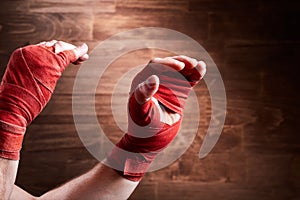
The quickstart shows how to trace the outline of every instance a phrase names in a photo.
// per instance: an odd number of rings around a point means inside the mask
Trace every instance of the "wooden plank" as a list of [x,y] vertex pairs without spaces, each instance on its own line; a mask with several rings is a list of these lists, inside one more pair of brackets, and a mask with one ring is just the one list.
[[[299,138],[296,131],[299,123],[299,84],[297,71],[300,48],[299,31],[294,28],[298,26],[300,2],[288,2],[284,3],[280,0],[261,1],[236,0],[232,1],[220,0],[147,0],[143,1],[133,0],[102,0],[98,1],[86,0],[81,1],[67,0],[3,0],[0,4],[0,57],[2,74],[10,54],[15,48],[42,40],[59,39],[76,43],[88,42],[91,50],[96,48],[100,41],[107,39],[114,34],[134,28],[151,26],[169,28],[183,33],[193,38],[205,47],[218,65],[225,85],[227,96],[227,117],[221,137],[214,149],[204,160],[198,160],[198,154],[211,118],[211,104],[207,86],[203,83],[195,88],[200,106],[200,124],[195,140],[183,156],[171,165],[159,171],[146,174],[145,178],[130,199],[217,199],[234,200],[299,199]],[[78,137],[73,118],[72,103],[72,95],[75,77],[80,66],[71,66],[65,72],[51,101],[42,113],[27,129],[17,183],[34,194],[39,195],[69,179],[85,172],[97,162],[85,148]],[[96,89],[96,104],[97,118],[103,129],[114,143],[120,138],[122,133],[117,126],[110,107],[112,94],[116,84],[127,71],[155,56],[168,55],[152,49],[127,54],[116,59],[106,70]],[[100,139],[93,133],[98,123],[91,123],[92,116],[86,105],[91,102],[87,95],[95,95],[88,84],[95,76],[97,69],[84,72],[84,82],[79,93],[74,96],[79,104],[79,117],[82,128],[88,135],[87,140],[89,145],[96,148],[98,144],[95,140]],[[146,46],[156,42],[168,42],[166,48],[171,49],[177,46],[185,47],[184,43],[157,34],[152,40],[146,41]],[[136,35],[131,35],[126,41],[118,40],[111,46],[107,46],[103,57],[110,55],[112,47],[123,50],[128,49],[127,45],[135,41]],[[116,96],[120,99],[127,99],[125,86],[121,85],[121,92]],[[126,123],[125,112],[121,112],[122,124]],[[125,104],[117,103],[116,108],[125,108]],[[196,52],[188,49],[184,53],[191,55]],[[196,119],[189,115],[185,118],[192,121]],[[192,130],[187,127],[183,134],[187,134]],[[129,78],[125,81],[131,83]]]
[[[186,34],[200,42],[207,38],[208,19],[208,15],[205,13],[191,14],[193,13],[171,12],[164,12],[159,10],[147,11],[136,9],[129,12],[125,11],[121,11],[114,14],[107,14],[95,15],[95,19],[94,32],[95,39],[102,40],[107,38],[113,35],[130,29],[144,27],[159,27],[171,29]],[[166,37],[161,39],[167,40],[170,38]],[[181,27],[177,25],[182,24]]]
[[[93,167],[96,163],[96,161],[89,153],[85,148],[78,149],[56,149],[51,151],[27,152],[22,152],[22,158],[20,162],[16,184],[20,186],[25,189],[32,194],[38,196],[60,185],[68,180],[85,172]],[[68,167],[70,161],[73,161],[70,163],[76,163],[77,165],[74,164],[74,169]]]
[[9,56],[5,54],[0,53],[0,80],[2,80],[2,77],[6,68],[6,63],[8,62]]
[[108,13],[115,12],[115,0],[99,0],[95,1],[91,0],[83,0],[75,2],[73,1],[75,0],[63,0],[65,1],[57,0],[28,0],[28,4],[23,4],[18,8],[23,10],[27,10],[32,13]]
[[0,13],[3,14],[9,14],[14,13],[19,11],[21,11],[17,8],[21,5],[27,4],[27,0],[18,0],[8,1],[4,0],[6,1],[1,1],[0,4]]
[[243,0],[235,0],[231,1],[217,0],[189,0],[189,11],[195,12],[199,11],[200,12],[214,12],[218,11],[218,12],[222,11],[231,12],[241,11],[246,12],[254,12],[258,10],[260,3],[259,1],[255,0],[251,1]]
[[117,0],[116,5],[117,3],[117,9],[138,9],[157,10],[164,10],[169,12],[176,11],[187,11],[189,2],[188,0],[163,0],[159,1],[153,0],[145,0],[141,1],[137,0]]
[[280,0],[261,1],[257,0],[250,1],[244,0],[234,0],[230,1],[218,0],[190,0],[189,3],[189,10],[192,12],[198,12],[196,11],[205,12],[227,12],[232,13],[241,12],[245,13],[256,12],[264,13],[285,12],[293,12],[298,11],[300,5],[299,2],[295,1],[287,3],[284,3]]
[[[22,13],[17,14],[0,14],[0,19],[1,29],[0,34],[1,38],[7,38],[1,42],[1,49],[5,51],[11,51],[15,49],[20,46],[23,46],[27,44],[33,44],[37,43],[41,41],[55,39],[60,40],[71,41],[73,40],[78,41],[91,40],[93,36],[92,33],[92,15],[86,14],[74,14],[70,13],[60,14],[44,14],[42,15],[38,14]],[[77,18],[76,22],[72,19]]]
[[[100,148],[106,145],[105,141],[102,137],[101,133],[96,131],[99,125],[97,124],[84,124],[80,125],[80,131],[82,132],[80,136],[78,134],[78,130],[76,129],[74,124],[32,124],[28,129],[26,133],[25,140],[23,147],[23,152],[28,152],[51,151],[57,149],[69,149],[92,148]],[[117,127],[113,125],[109,124],[104,124],[103,132],[111,141],[115,143],[121,138],[124,133]]]
[[[209,35],[212,40],[226,40],[230,39],[251,40],[297,40],[298,31],[293,29],[297,22],[295,20],[299,14],[295,11],[288,12],[276,11],[272,11],[272,13],[266,12],[253,11],[249,8],[248,11],[230,12],[213,12],[209,13],[209,22],[210,26]],[[274,27],[276,27],[276,31],[274,31]]]

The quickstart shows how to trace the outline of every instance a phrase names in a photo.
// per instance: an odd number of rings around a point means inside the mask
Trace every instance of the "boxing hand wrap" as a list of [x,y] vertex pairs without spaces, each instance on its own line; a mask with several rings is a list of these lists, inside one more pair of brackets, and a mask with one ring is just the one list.
[[[128,132],[121,139],[108,157],[107,160],[108,164],[115,169],[120,174],[127,179],[133,181],[140,181],[159,152],[166,148],[174,138],[179,130],[182,119],[182,114],[185,102],[193,86],[199,81],[201,76],[199,72],[196,68],[192,70],[192,73],[188,73],[184,70],[178,72],[167,66],[150,62],[140,73],[138,73],[132,82],[130,96],[128,104]],[[160,84],[158,90],[150,100],[141,105],[136,101],[134,93],[138,85],[153,74],[159,76]],[[180,120],[172,125],[163,122],[161,109],[169,109],[169,112],[175,112],[180,114]]]
[[150,76],[154,74],[158,76],[160,81],[159,90],[153,95],[157,100],[166,107],[176,113],[182,114],[185,103],[192,88],[194,86],[199,82],[201,75],[196,67],[190,70],[185,68],[181,71],[177,71],[172,68],[168,66],[156,63],[150,62],[143,70],[136,75],[132,82],[131,89],[130,93],[132,93],[139,84],[144,81]]
[[0,157],[13,160],[19,160],[19,156],[25,131],[27,127],[32,121],[42,110],[50,99],[56,85],[58,79],[68,64],[77,60],[75,53],[71,50],[66,51],[56,54],[54,52],[54,47],[48,47],[44,45],[31,45],[15,50],[11,56],[0,86]]

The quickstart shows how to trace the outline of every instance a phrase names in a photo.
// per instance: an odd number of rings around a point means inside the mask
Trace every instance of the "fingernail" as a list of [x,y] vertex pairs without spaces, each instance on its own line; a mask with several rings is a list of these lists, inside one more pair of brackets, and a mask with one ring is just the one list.
[[192,58],[192,64],[194,67],[197,66],[198,62],[196,59]]
[[148,85],[146,86],[153,87],[157,84],[158,81],[159,83],[159,80],[157,76],[154,75],[150,77],[144,82]]
[[206,63],[203,61],[199,61],[199,65],[200,65],[205,68],[206,68]]
[[185,66],[186,65],[182,62],[176,60],[177,65],[179,65],[182,70]]

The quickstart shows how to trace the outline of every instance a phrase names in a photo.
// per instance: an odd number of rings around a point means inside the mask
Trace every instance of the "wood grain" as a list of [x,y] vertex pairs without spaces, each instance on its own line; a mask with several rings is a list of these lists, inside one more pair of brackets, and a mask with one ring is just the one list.
[[[27,6],[25,9],[33,13],[71,13],[69,12],[76,13],[86,13],[84,14],[93,13],[106,13],[115,12],[115,0],[100,0],[96,1],[90,0],[84,0],[76,2],[72,0],[63,0],[65,1],[57,0],[44,0],[38,1],[34,0],[30,0],[26,6]],[[19,9],[24,9],[24,7],[20,7]]]
[[[197,120],[193,114],[185,117],[191,121],[199,120],[199,126],[194,140],[185,153],[175,162],[163,169],[147,174],[130,199],[154,199],[191,200],[198,199],[263,200],[300,199],[300,193],[300,150],[298,129],[299,119],[300,85],[297,71],[299,67],[300,41],[298,25],[300,3],[295,1],[285,2],[280,0],[260,1],[235,0],[231,1],[221,0],[81,0],[2,0],[0,4],[0,75],[4,73],[6,64],[12,51],[21,46],[54,39],[63,40],[77,44],[84,42],[88,43],[91,54],[101,42],[120,32],[141,27],[163,27],[183,33],[200,43],[214,60],[222,76],[226,90],[227,100],[227,116],[221,137],[211,153],[205,159],[199,160],[198,154],[212,117],[219,118],[211,115],[211,100],[205,82],[195,88],[201,116]],[[79,104],[78,115],[83,130],[87,135],[87,144],[93,148],[101,148],[101,139],[95,131],[98,124],[91,123],[94,114],[89,106],[92,102],[89,97],[95,97],[96,116],[104,131],[112,142],[117,142],[123,133],[116,123],[111,106],[112,102],[112,94],[117,84],[125,73],[139,65],[147,63],[151,58],[172,55],[172,52],[146,48],[120,56],[112,62],[98,82],[96,93],[89,85],[98,69],[86,70],[82,76],[83,84],[78,93],[74,94],[73,89],[80,66],[69,65],[59,82],[50,103],[28,128],[23,147],[17,184],[34,194],[39,195],[86,171],[98,162],[87,150],[80,139],[74,123],[72,104],[74,100]],[[113,48],[126,49],[136,35],[132,35],[126,40],[115,40],[102,55],[104,58],[110,55]],[[115,96],[121,100],[114,105],[117,111],[126,108],[128,86],[122,85]],[[183,41],[171,39],[167,36],[155,35],[155,42],[168,42],[165,48],[170,49],[186,46]],[[126,125],[126,111],[119,111],[122,126]],[[195,55],[194,50],[186,49],[184,53],[188,55]],[[189,134],[190,128],[186,126],[183,134]],[[148,40],[144,45],[149,47],[153,40]],[[207,63],[209,71],[212,63]],[[181,145],[183,140],[175,144]],[[124,80],[130,83],[130,78]]]

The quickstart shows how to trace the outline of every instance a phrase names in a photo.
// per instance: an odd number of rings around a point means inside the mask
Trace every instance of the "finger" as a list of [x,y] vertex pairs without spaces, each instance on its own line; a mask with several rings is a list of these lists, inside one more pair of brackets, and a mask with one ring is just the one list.
[[89,58],[87,53],[88,51],[88,47],[86,43],[83,43],[83,44],[73,49],[74,52],[78,60],[79,58],[82,61],[87,60]]
[[149,77],[148,76],[147,80],[139,84],[136,89],[134,95],[135,93],[135,98],[138,103],[141,104],[141,105],[150,100],[151,97],[157,92],[159,85],[159,78],[155,75],[153,75]]
[[82,45],[78,47],[73,50],[76,56],[76,58],[78,58],[75,62],[71,62],[76,65],[82,64],[85,61],[89,59],[89,55],[87,54],[88,48],[88,47],[85,43],[83,44]]
[[52,40],[50,41],[44,41],[40,43],[37,44],[37,46],[40,46],[44,48],[49,50],[50,51],[55,53],[55,45],[57,42],[57,40]]
[[[69,43],[63,42],[64,41],[59,41],[53,44],[55,49],[55,53],[57,54],[64,51],[68,50],[72,50],[76,48],[76,46]],[[53,41],[49,42],[49,46],[51,43]]]
[[38,46],[45,45],[46,43],[46,41],[41,42],[36,44]]
[[57,40],[50,40],[52,41],[45,42],[45,46],[50,47],[56,44],[57,42]]
[[198,64],[197,65],[196,67],[192,69],[192,74],[188,77],[189,81],[196,83],[197,82],[203,78],[206,73],[206,65],[204,61],[200,61],[196,63]]
[[195,59],[187,56],[182,55],[178,56],[173,56],[172,58],[179,61],[183,62],[185,64],[185,68],[190,69],[191,69],[197,66],[198,62],[196,59]]
[[206,63],[203,61],[199,61],[197,67],[199,68],[199,72],[201,76],[200,80],[201,79],[202,79],[206,73],[207,69],[206,68]]
[[80,61],[84,61],[89,59],[89,55],[87,54],[85,54],[79,58]]
[[[81,57],[84,59],[86,59],[89,57],[86,55],[88,50],[88,46],[85,44],[82,45],[77,47],[76,47],[70,50],[65,50],[60,52],[56,54],[59,58],[60,56],[61,68],[62,72],[65,68],[67,66],[71,63],[75,63],[76,65],[76,61]],[[80,59],[78,64],[84,60],[80,61]],[[60,45],[59,43],[58,45]]]
[[186,67],[180,72],[191,81],[193,82],[201,80],[204,76],[206,72],[206,65],[204,61],[198,61],[195,59],[187,56],[181,55],[179,56],[174,56],[173,58],[180,61],[184,62]]
[[52,40],[50,41],[44,41],[37,44],[35,45],[39,46],[43,46],[43,45],[48,47],[51,46],[53,46],[56,42],[57,44],[57,40]]
[[89,55],[87,54],[84,55],[74,62],[71,62],[75,65],[79,65],[83,63],[85,61],[89,59]]
[[150,61],[150,63],[155,63],[159,64],[166,65],[176,70],[177,71],[178,71],[182,70],[185,66],[186,65],[182,62],[178,60],[174,59],[170,57],[165,57],[167,58],[155,58]]

